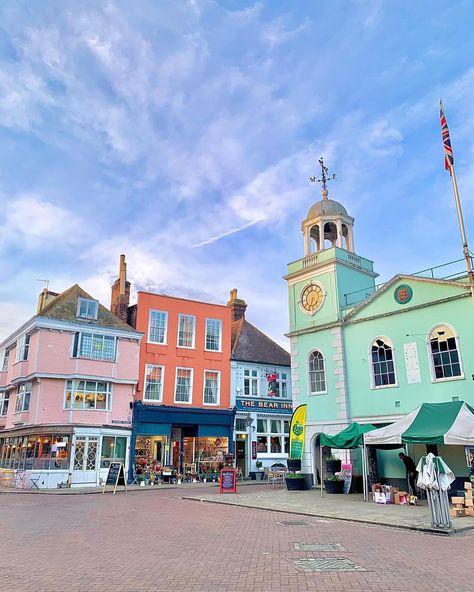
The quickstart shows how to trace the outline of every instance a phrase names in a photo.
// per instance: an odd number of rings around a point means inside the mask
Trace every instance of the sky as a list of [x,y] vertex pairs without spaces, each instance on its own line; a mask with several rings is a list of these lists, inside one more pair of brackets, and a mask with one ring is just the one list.
[[382,283],[397,273],[410,273],[463,257],[449,173],[444,171],[438,103],[443,98],[451,137],[468,238],[474,246],[474,14],[471,1],[300,0],[296,2],[228,0],[19,1],[5,0],[0,9],[0,341],[35,313],[38,294],[49,280],[49,289],[60,292],[76,282],[108,307],[111,284],[118,274],[119,255],[125,252],[133,291],[145,290],[225,304],[233,287],[248,302],[247,319],[285,347],[288,326],[286,264],[304,256],[301,223],[311,205],[320,199],[319,186],[309,183],[309,177],[317,175],[320,156],[338,177],[329,184],[330,197],[342,203],[354,218],[355,252],[374,261]]

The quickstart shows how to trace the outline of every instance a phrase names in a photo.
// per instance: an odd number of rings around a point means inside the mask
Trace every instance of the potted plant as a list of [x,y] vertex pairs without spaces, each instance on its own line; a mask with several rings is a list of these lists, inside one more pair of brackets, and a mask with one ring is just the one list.
[[332,493],[339,494],[343,493],[344,479],[338,475],[334,474],[328,476],[326,480],[324,480],[324,485],[326,493]]
[[305,475],[303,474],[292,472],[288,472],[285,477],[286,486],[288,490],[304,490],[306,486],[305,479]]
[[326,469],[328,473],[330,473],[334,474],[340,471],[341,469],[341,460],[331,454],[326,459]]
[[288,458],[287,463],[288,471],[293,472],[300,471],[301,469],[301,459],[295,458]]
[[182,474],[179,473],[178,472],[176,476],[178,485],[180,485],[182,482],[182,476],[183,478]]
[[255,474],[255,479],[258,480],[262,480],[263,475],[261,471],[259,470],[261,469],[263,465],[262,461],[258,460],[257,460],[255,464],[256,464],[257,471]]

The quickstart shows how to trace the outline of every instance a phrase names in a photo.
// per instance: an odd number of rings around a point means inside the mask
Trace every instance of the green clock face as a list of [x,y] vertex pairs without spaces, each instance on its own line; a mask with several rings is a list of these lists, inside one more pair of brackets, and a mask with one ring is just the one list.
[[315,284],[310,284],[304,288],[301,297],[301,305],[306,312],[313,314],[320,308],[323,302],[324,298],[324,294],[322,289],[319,285]]

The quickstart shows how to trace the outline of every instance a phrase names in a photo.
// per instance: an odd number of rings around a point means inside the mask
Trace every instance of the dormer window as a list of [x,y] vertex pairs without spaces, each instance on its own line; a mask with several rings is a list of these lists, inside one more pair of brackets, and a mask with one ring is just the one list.
[[78,318],[90,320],[97,320],[98,312],[98,308],[99,304],[97,300],[86,299],[84,298],[78,298],[77,314],[76,315]]

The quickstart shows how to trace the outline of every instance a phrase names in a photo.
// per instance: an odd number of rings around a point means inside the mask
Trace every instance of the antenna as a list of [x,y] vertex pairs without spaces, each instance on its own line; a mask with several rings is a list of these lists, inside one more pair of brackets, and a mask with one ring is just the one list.
[[47,290],[49,290],[49,286],[50,280],[48,279],[38,279],[37,277],[36,281],[45,283],[45,286]]

